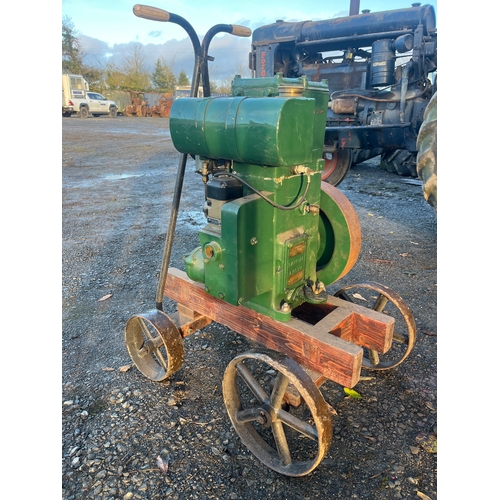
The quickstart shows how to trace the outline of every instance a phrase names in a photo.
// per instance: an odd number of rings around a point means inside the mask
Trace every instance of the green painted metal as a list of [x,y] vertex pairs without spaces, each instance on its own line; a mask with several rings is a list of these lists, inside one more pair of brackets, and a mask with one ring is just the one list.
[[272,78],[248,79],[234,78],[232,98],[194,98],[177,100],[172,107],[170,122],[171,135],[174,145],[180,152],[200,156],[203,162],[217,159],[232,160],[229,174],[242,181],[242,196],[235,199],[207,199],[216,208],[199,235],[200,246],[185,257],[186,271],[191,279],[204,283],[206,292],[234,305],[242,304],[280,321],[289,321],[293,309],[309,298],[305,295],[304,287],[312,287],[320,278],[326,285],[338,278],[335,274],[342,266],[345,244],[338,241],[337,234],[349,237],[345,221],[333,222],[335,209],[333,200],[321,192],[322,153],[328,96],[327,83],[308,82],[306,78],[286,79],[279,75]]
[[312,138],[310,131],[313,125],[315,99],[299,98],[293,99],[277,98],[273,99],[240,97],[230,98],[215,98],[178,99],[173,104],[170,116],[170,127],[173,144],[179,152],[193,154],[214,159],[229,159],[239,162],[275,166],[290,166],[311,162]]
[[284,78],[282,73],[277,73],[274,77],[254,78],[243,78],[238,75],[235,76],[232,86],[232,96],[269,97],[285,96],[288,97],[299,94],[305,98],[313,98],[315,101],[314,118],[313,116],[314,126],[308,133],[312,134],[313,144],[311,152],[313,159],[322,159],[327,109],[329,97],[329,91],[325,80],[318,82],[309,81],[305,76],[298,78]]

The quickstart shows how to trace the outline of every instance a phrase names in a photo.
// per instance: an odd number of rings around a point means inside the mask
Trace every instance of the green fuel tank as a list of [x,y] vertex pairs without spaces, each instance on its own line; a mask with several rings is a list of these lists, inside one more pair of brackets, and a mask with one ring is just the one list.
[[292,166],[311,162],[313,141],[312,134],[315,100],[310,98],[256,98],[244,97],[226,97],[177,99],[172,106],[170,117],[170,127],[173,144],[179,152],[197,155],[212,159],[227,159],[245,163],[273,166]]

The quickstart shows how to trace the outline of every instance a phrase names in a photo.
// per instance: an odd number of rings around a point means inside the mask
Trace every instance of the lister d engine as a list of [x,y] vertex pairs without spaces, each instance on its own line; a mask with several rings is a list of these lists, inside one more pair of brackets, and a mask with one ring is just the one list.
[[200,245],[185,257],[186,272],[190,279],[204,284],[206,292],[233,305],[240,304],[280,321],[288,321],[294,308],[305,302],[319,304],[327,300],[326,286],[342,277],[352,268],[359,254],[361,238],[358,219],[348,200],[334,187],[321,181],[321,174],[324,168],[323,147],[329,92],[326,82],[310,82],[306,77],[286,78],[278,74],[272,78],[246,79],[236,76],[233,82],[232,97],[176,99],[171,109],[170,128],[173,144],[179,152],[197,157],[205,188],[205,205],[206,225],[199,233]]
[[[361,369],[386,370],[400,366],[415,345],[416,327],[412,312],[402,298],[386,286],[371,282],[345,286],[330,296],[325,287],[347,274],[357,260],[361,243],[360,225],[353,207],[336,187],[321,180],[325,165],[323,154],[329,90],[326,81],[310,82],[305,75],[291,77],[281,74],[255,79],[234,78],[231,97],[193,97],[202,76],[204,87],[209,85],[207,64],[209,42],[218,31],[249,37],[250,29],[236,25],[217,24],[207,32],[201,44],[195,30],[184,18],[155,7],[136,5],[133,12],[140,18],[180,24],[190,36],[195,53],[195,67],[190,98],[176,99],[170,111],[170,133],[176,149],[181,152],[169,225],[154,310],[132,316],[125,325],[125,342],[134,365],[149,379],[162,382],[182,367],[184,360],[184,338],[216,321],[260,345],[236,356],[225,369],[221,387],[228,416],[243,444],[266,466],[283,475],[300,477],[314,470],[326,455],[333,438],[332,409],[318,389],[328,379],[351,390],[361,378]],[[199,234],[199,245],[184,256],[186,271],[168,267],[187,156],[195,157],[205,186],[205,200],[200,200],[207,222]],[[164,296],[178,303],[171,317],[162,309]],[[360,296],[365,304],[355,302]]]

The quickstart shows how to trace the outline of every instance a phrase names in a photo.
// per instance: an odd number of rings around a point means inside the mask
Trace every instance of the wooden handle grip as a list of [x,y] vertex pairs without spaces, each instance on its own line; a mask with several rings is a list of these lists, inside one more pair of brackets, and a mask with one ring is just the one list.
[[247,37],[251,36],[252,32],[250,28],[242,26],[236,25],[231,25],[232,29],[231,34],[237,36],[243,37]]
[[165,10],[150,6],[138,4],[133,6],[133,13],[138,17],[146,19],[155,21],[168,22],[170,19],[170,14]]

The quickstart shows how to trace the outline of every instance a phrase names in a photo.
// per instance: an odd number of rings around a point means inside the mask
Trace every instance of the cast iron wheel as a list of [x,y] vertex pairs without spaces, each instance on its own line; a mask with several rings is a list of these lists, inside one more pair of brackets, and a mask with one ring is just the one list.
[[437,91],[431,99],[424,113],[424,120],[420,129],[417,140],[417,146],[418,150],[417,159],[417,170],[418,176],[422,181],[423,191],[424,197],[437,213]]
[[89,108],[86,106],[82,106],[80,109],[80,113],[79,113],[81,118],[88,118],[89,114]]
[[[303,476],[316,468],[328,451],[332,438],[332,422],[328,407],[320,391],[300,365],[285,355],[268,349],[261,348],[244,353],[234,358],[226,369],[223,380],[223,395],[227,411],[232,424],[244,445],[265,465],[278,473],[289,476]],[[295,387],[302,397],[304,403],[296,409],[285,404],[283,397],[289,385]]]
[[332,153],[326,152],[322,155],[325,162],[325,167],[322,173],[321,178],[322,181],[326,181],[336,187],[346,176],[352,164],[352,151],[349,149],[341,149]]
[[167,314],[158,310],[152,310],[143,315],[137,315],[130,318],[125,326],[125,340],[127,349],[132,360],[140,372],[148,378],[154,381],[162,381],[181,368],[184,360],[184,352],[183,341],[179,331]]
[[416,326],[413,315],[409,307],[398,294],[386,286],[371,282],[367,282],[358,284],[347,286],[336,292],[335,296],[378,312],[382,312],[394,318],[395,322],[392,347],[383,355],[373,349],[364,349],[363,368],[374,370],[385,370],[394,368],[405,360],[415,345],[416,337]]

